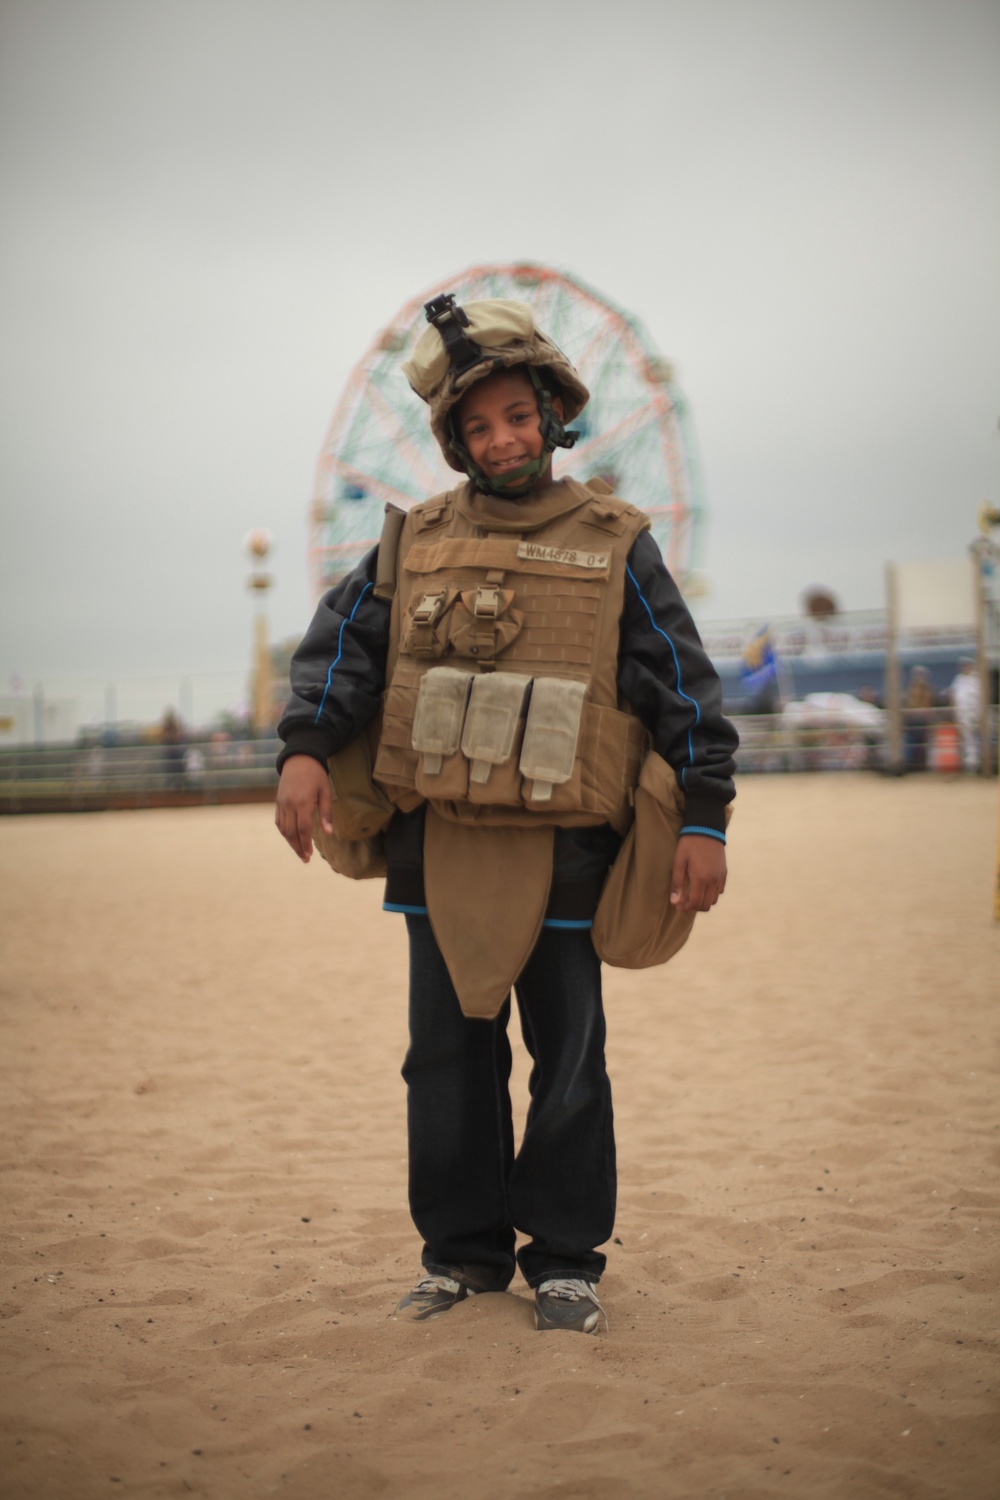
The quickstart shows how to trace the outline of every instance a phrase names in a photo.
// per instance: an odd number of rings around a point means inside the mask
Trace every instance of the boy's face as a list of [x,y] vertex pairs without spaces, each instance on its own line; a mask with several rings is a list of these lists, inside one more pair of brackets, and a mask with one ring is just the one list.
[[[489,476],[502,481],[504,474],[537,460],[542,453],[543,442],[540,430],[540,414],[535,390],[528,376],[517,368],[495,373],[478,382],[468,390],[456,407],[454,419],[456,429],[473,462]],[[561,421],[563,413],[561,399],[552,397],[553,409]],[[552,461],[540,477],[540,482],[546,480]]]

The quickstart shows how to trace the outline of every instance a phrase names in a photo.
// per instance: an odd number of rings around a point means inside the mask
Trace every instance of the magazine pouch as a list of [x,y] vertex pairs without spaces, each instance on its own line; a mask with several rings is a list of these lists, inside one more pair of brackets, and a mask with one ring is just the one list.
[[551,802],[553,787],[570,782],[576,768],[576,755],[586,690],[586,683],[569,679],[541,677],[534,680],[520,759],[520,770],[526,782],[526,804],[533,806]]
[[472,677],[471,673],[448,667],[430,669],[421,679],[415,707],[412,731],[412,747],[422,754],[422,768],[425,776],[439,776],[445,759],[459,751],[461,742],[462,730]]
[[[520,803],[520,781],[514,759],[518,734],[523,722],[522,714],[525,696],[531,684],[530,677],[513,673],[494,672],[478,675],[474,681],[462,736],[462,749],[470,764],[470,783],[484,789],[480,800]],[[500,776],[493,774],[494,768],[507,765],[506,783],[507,797],[500,795]]]

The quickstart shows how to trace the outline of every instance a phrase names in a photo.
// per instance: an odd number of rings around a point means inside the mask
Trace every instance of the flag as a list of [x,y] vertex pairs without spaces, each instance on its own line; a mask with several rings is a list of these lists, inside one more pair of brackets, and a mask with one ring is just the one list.
[[744,646],[740,674],[742,687],[748,695],[756,695],[778,680],[778,664],[773,637],[768,624],[759,628]]

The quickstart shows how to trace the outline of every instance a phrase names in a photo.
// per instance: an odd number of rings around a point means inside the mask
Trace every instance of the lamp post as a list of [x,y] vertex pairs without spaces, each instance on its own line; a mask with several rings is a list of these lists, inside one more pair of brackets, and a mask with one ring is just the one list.
[[266,601],[267,593],[273,583],[273,576],[266,571],[265,564],[273,546],[272,534],[265,529],[255,529],[248,534],[245,545],[251,558],[252,568],[247,584],[255,600],[251,723],[255,733],[264,733],[272,727],[272,677],[268,638]]

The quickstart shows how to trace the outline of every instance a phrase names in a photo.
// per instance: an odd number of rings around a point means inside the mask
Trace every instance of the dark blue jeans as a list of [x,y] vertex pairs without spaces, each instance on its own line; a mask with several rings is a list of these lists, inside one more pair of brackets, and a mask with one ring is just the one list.
[[515,1228],[529,1239],[517,1252],[516,1261],[530,1287],[552,1276],[599,1280],[607,1258],[594,1248],[610,1238],[615,1218],[616,1176],[611,1091],[605,1065],[605,1031],[599,962],[586,929],[544,929],[515,990],[524,1042],[533,1062],[529,1080],[530,1102],[522,1143],[515,1157],[509,1082],[512,1058],[507,1033],[511,998],[494,1021],[464,1017],[427,917],[407,915],[410,947],[410,1044],[402,1071],[408,1088],[410,1214],[425,1242],[422,1259],[428,1271],[461,1276],[479,1290],[504,1290],[515,1270]]

